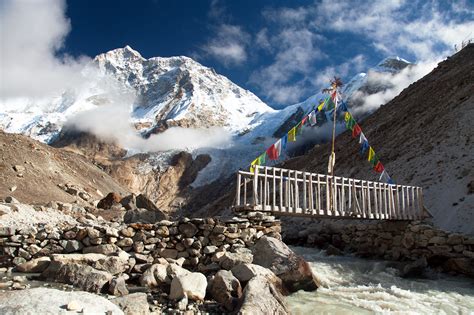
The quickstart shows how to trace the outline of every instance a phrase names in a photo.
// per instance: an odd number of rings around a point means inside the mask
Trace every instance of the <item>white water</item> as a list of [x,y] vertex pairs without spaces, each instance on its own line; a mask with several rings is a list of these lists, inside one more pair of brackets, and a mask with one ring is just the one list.
[[304,257],[311,265],[313,272],[322,286],[315,292],[298,291],[287,298],[292,314],[430,314],[474,314],[474,280],[462,277],[456,277],[443,274],[433,274],[433,279],[406,279],[399,277],[396,269],[389,267],[389,262],[362,259],[346,256],[342,257],[332,256],[325,256],[324,251],[308,248],[296,247],[292,249]]

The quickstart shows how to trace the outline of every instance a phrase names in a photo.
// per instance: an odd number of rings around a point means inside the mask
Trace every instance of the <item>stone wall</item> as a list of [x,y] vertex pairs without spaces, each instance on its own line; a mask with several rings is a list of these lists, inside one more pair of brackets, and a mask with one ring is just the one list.
[[448,272],[460,273],[474,277],[474,237],[467,236],[438,229],[427,223],[418,221],[409,222],[401,221],[384,221],[380,222],[360,221],[323,221],[300,232],[297,237],[285,236],[285,240],[302,245],[326,248],[330,245],[340,250],[356,253],[358,256],[380,258],[388,260],[403,261],[407,262],[420,260],[426,260],[425,265]]
[[184,266],[191,270],[208,271],[221,269],[219,264],[232,259],[231,255],[243,248],[248,248],[264,235],[275,237],[281,239],[280,233],[281,229],[280,222],[273,217],[258,213],[248,213],[247,215],[225,220],[211,218],[201,219],[197,218],[189,219],[185,218],[175,222],[164,220],[151,224],[136,223],[125,225],[113,223],[108,226],[72,226],[60,228],[50,226],[18,228],[10,227],[0,227],[0,262],[2,267],[17,266],[31,259],[54,254],[85,253],[96,253],[108,255],[125,251],[129,254],[128,262],[130,273],[142,273],[150,264],[155,263],[161,259],[180,259]]

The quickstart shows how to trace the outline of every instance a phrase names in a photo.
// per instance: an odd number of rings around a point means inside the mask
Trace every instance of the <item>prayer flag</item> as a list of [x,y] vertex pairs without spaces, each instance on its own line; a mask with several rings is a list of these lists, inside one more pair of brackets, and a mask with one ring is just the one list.
[[306,122],[308,118],[308,116],[306,116],[302,119],[301,124],[302,125],[304,125]]
[[315,111],[312,111],[310,114],[310,125],[313,126],[317,124],[317,117],[316,117],[317,115]]
[[253,173],[254,173],[255,169],[255,165],[259,165],[259,158],[255,159],[255,160],[251,162],[250,168],[250,172]]
[[296,141],[296,128],[294,127],[288,132],[287,136],[288,134],[288,141],[292,142]]
[[360,126],[356,123],[352,131],[352,137],[354,138],[358,136],[361,132],[361,130]]
[[332,101],[336,102],[337,94],[335,90],[332,94],[331,92],[331,97]]
[[395,182],[389,177],[387,181],[387,183],[391,185],[395,185]]
[[286,149],[288,140],[288,134],[285,134],[281,139],[281,145],[282,149]]
[[296,130],[296,135],[300,135],[302,132],[302,126],[301,121],[299,124],[295,126]]
[[344,116],[345,122],[347,123],[350,119],[351,118],[352,118],[351,114],[348,112],[346,112]]
[[325,111],[326,119],[329,121],[333,121],[334,119],[334,109],[327,111]]
[[364,134],[363,133],[363,132],[360,133],[359,144],[362,144],[367,141],[367,140]]
[[349,130],[353,130],[355,125],[357,124],[355,120],[352,117],[352,115],[347,122],[346,120],[346,128]]
[[332,99],[332,98],[328,96],[325,100],[324,105],[323,107],[326,111],[331,110],[335,108],[335,104]]
[[270,161],[271,160],[278,160],[279,157],[281,152],[281,139],[280,139],[267,149],[266,153]]
[[338,105],[337,111],[340,112],[347,112],[348,110],[347,103],[344,101],[340,101]]
[[372,161],[373,157],[374,159],[375,153],[371,146],[369,147],[368,160],[369,162]]
[[374,153],[374,154],[371,160],[370,159],[370,163],[372,164],[373,167],[374,165],[374,168],[379,160],[379,156],[378,158],[377,154]]
[[380,173],[384,171],[384,167],[382,163],[379,161],[378,161],[375,166],[374,169],[377,173]]
[[266,152],[262,153],[258,158],[258,165],[264,165],[266,162]]
[[325,103],[326,102],[322,101],[317,108],[319,110],[317,111],[322,111],[323,108]]
[[379,178],[379,181],[383,181],[381,180],[386,178],[386,174],[385,170],[383,170]]
[[362,156],[369,148],[369,144],[367,140],[368,139],[365,139],[361,146],[360,153]]

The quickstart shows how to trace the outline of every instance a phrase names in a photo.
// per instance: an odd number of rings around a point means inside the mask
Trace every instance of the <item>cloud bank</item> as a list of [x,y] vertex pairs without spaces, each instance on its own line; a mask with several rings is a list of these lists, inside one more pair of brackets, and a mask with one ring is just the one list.
[[4,0],[0,5],[0,28],[1,32],[0,41],[1,50],[0,63],[0,98],[27,97],[48,97],[60,93],[66,89],[80,85],[85,80],[81,73],[89,60],[85,57],[76,59],[61,53],[65,38],[71,29],[70,22],[64,14],[66,2],[57,0],[37,0],[33,1],[21,0]]

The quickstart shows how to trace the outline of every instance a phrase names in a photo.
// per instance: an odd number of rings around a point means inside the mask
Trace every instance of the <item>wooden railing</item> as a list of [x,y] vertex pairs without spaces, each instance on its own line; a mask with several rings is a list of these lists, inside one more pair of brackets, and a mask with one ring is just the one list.
[[413,186],[398,185],[334,176],[277,168],[256,166],[254,173],[243,171],[238,171],[235,210],[249,210],[268,211],[281,215],[320,217],[334,217],[359,219],[408,220],[422,219],[424,214],[422,188]]

